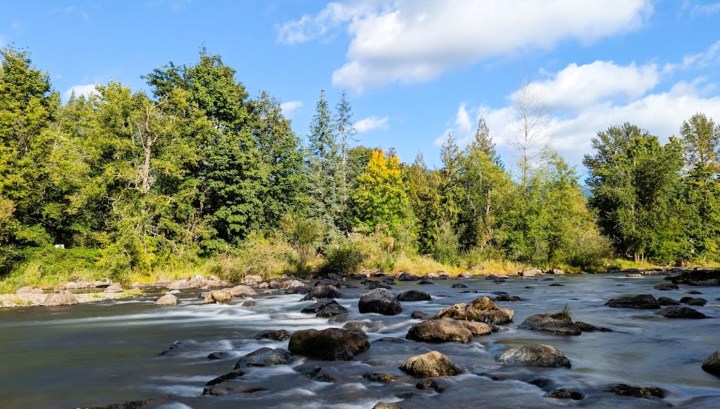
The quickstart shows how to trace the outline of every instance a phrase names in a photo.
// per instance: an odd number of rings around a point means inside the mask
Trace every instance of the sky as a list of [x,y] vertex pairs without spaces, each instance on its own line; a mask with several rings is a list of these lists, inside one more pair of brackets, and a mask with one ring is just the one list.
[[54,88],[66,99],[72,94],[94,93],[94,85],[118,81],[139,91],[149,91],[141,76],[170,62],[192,65],[203,47],[237,71],[236,77],[254,97],[264,90],[280,100],[296,134],[306,137],[321,88],[325,90],[333,107],[344,90],[348,93],[357,132],[355,144],[387,149],[394,147],[402,160],[411,163],[420,152],[431,167],[440,167],[440,145],[450,132],[463,147],[472,140],[479,117],[485,119],[504,163],[511,169],[518,159],[517,142],[522,134],[517,115],[528,103],[542,112],[533,143],[552,146],[583,175],[582,156],[592,152],[591,140],[599,131],[630,121],[665,141],[678,133],[682,122],[699,111],[720,122],[720,0],[343,0],[331,2],[312,0],[124,0],[3,0],[0,4],[0,47],[11,46],[29,51],[35,66],[49,73]]

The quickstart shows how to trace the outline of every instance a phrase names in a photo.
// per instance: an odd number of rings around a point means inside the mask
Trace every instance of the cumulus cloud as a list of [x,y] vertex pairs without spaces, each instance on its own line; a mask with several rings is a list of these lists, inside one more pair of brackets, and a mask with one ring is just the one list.
[[[659,83],[661,74],[656,64],[650,64],[638,67],[634,63],[626,66],[619,66],[612,62],[596,61],[590,64],[579,65],[572,63],[546,80],[532,83],[527,85],[524,91],[541,97],[545,105],[551,108],[562,108],[579,110],[602,101],[610,100],[618,97],[632,99],[639,97],[655,87]],[[522,91],[517,91],[510,99],[516,99]]]
[[360,120],[356,122],[353,126],[357,133],[361,133],[368,132],[374,130],[387,130],[389,127],[389,117],[385,116],[383,117],[371,116]]
[[591,42],[604,37],[635,29],[641,25],[652,10],[652,0],[490,0],[481,2],[473,0],[396,0],[392,1],[356,2],[335,2],[329,4],[315,16],[304,16],[300,19],[286,24],[279,31],[279,39],[287,43],[297,43],[321,37],[341,26],[346,26],[351,39],[345,64],[334,72],[332,78],[335,85],[360,91],[366,88],[397,82],[404,83],[430,80],[454,68],[469,65],[487,58],[515,53],[528,49],[551,49],[561,41],[571,39],[583,42]]
[[63,95],[65,100],[69,100],[73,93],[77,97],[83,96],[87,98],[93,95],[100,95],[96,88],[97,84],[82,84],[80,85],[75,85],[69,88]]
[[699,53],[686,56],[683,60],[680,66],[684,69],[701,69],[713,65],[720,65],[720,41],[717,41],[709,47],[706,51]]
[[[547,80],[530,83],[527,87],[544,91],[544,100],[549,106],[547,121],[543,125],[542,133],[549,138],[551,146],[557,150],[573,165],[580,165],[584,154],[591,152],[591,140],[598,132],[630,121],[666,141],[670,135],[677,135],[682,122],[698,112],[717,117],[720,112],[720,97],[702,76],[690,81],[680,81],[665,89],[659,89],[663,78],[655,65],[638,66],[634,64],[619,66],[611,62],[597,61],[591,64],[583,65],[570,64]],[[461,146],[469,144],[474,135],[474,127],[469,128],[467,124],[476,124],[479,117],[484,117],[494,140],[509,163],[513,160],[514,150],[512,146],[519,136],[519,125],[513,101],[521,90],[510,93],[507,105],[501,107],[459,105],[453,124],[435,142],[440,144],[449,132],[453,132]],[[612,74],[623,74],[632,79],[635,85],[620,78],[612,80]],[[595,81],[609,88],[605,91],[596,88]],[[580,100],[572,101],[573,94]]]
[[292,100],[294,101],[289,101],[281,104],[280,107],[284,116],[290,119],[294,114],[296,112],[304,106],[303,102],[298,100]]

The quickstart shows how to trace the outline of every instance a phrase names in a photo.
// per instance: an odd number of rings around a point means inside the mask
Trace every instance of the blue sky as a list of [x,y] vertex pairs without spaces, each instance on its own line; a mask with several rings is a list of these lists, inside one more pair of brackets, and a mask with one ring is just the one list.
[[54,88],[63,94],[90,92],[94,85],[116,80],[139,90],[146,87],[140,76],[171,61],[177,64],[193,64],[203,46],[237,70],[237,77],[253,95],[264,89],[281,100],[297,134],[305,137],[320,89],[325,89],[333,105],[343,90],[349,91],[360,144],[385,148],[395,147],[402,160],[410,162],[420,152],[431,166],[439,166],[439,143],[451,131],[462,145],[470,140],[479,116],[484,117],[509,169],[515,164],[518,138],[517,113],[523,99],[542,109],[542,118],[531,142],[536,146],[550,144],[583,174],[580,162],[596,132],[627,121],[635,123],[666,140],[696,111],[720,121],[720,0],[468,0],[262,1],[139,0],[5,1],[0,5],[0,46],[12,45],[29,50],[36,66],[50,73]]

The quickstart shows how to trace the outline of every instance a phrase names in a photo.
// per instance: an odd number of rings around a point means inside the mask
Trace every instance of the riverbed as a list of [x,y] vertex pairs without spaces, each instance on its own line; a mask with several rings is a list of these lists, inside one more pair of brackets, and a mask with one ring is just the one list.
[[[242,300],[228,304],[204,305],[196,292],[180,293],[181,304],[173,307],[158,307],[151,296],[66,307],[37,307],[0,309],[0,408],[79,408],[151,398],[159,399],[148,407],[177,408],[305,408],[370,409],[378,402],[396,402],[406,408],[550,408],[559,407],[628,408],[661,407],[720,408],[720,379],[701,370],[701,362],[720,347],[720,288],[680,286],[680,290],[654,291],[653,285],[663,281],[662,277],[629,278],[619,274],[524,278],[516,277],[501,283],[483,279],[433,280],[434,285],[421,285],[417,282],[398,282],[392,291],[420,290],[432,294],[432,301],[402,302],[403,312],[395,316],[358,313],[358,299],[367,289],[357,281],[347,281],[358,288],[342,288],[342,298],[336,300],[351,312],[341,323],[299,312],[312,301],[298,301],[302,295],[259,294],[253,307],[241,307]],[[367,321],[365,329],[372,347],[349,362],[320,362],[301,357],[289,365],[248,369],[242,380],[265,390],[228,396],[202,396],[206,382],[232,370],[239,357],[263,347],[288,348],[288,341],[254,340],[259,331],[282,329],[292,332],[300,329],[342,327],[346,320]],[[481,295],[493,296],[500,291],[521,297],[521,301],[497,303],[515,311],[514,323],[502,326],[507,330],[475,338],[468,344],[453,343],[433,344],[403,340],[409,328],[420,321],[409,316],[415,310],[432,315],[448,305],[470,302]],[[709,304],[694,308],[710,317],[702,320],[668,319],[658,315],[656,310],[612,309],[604,305],[608,299],[625,295],[642,294],[680,298],[697,289]],[[464,370],[464,374],[444,379],[445,391],[417,390],[416,381],[398,368],[408,357],[433,350],[444,353]],[[508,347],[534,343],[549,344],[561,350],[570,360],[573,368],[544,369],[502,365],[494,358]],[[589,332],[575,337],[544,334],[517,328],[531,314],[558,312],[567,305],[574,319],[609,328],[613,332]],[[607,386],[618,383],[659,387],[666,391],[665,399],[623,397],[606,392]],[[574,388],[584,393],[583,401],[561,400],[542,397],[549,389]],[[303,376],[301,369],[316,364],[337,381],[323,382]],[[362,378],[366,372],[390,373],[398,376],[398,381],[383,385]],[[225,359],[208,360],[212,352],[227,352]],[[466,284],[467,288],[451,288],[456,283]]]

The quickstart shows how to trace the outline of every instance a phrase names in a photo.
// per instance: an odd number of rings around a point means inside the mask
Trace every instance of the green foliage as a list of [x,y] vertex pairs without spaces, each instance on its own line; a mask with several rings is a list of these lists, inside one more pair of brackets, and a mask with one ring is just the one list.
[[342,274],[347,274],[359,270],[366,257],[358,246],[348,240],[344,240],[341,244],[332,246],[327,250],[324,263],[319,270],[320,274],[325,276],[331,273]]
[[217,264],[211,271],[224,279],[239,282],[247,275],[259,275],[266,279],[297,272],[297,255],[292,247],[283,239],[275,235],[266,237],[259,233],[253,233],[244,241],[240,247],[231,254],[222,255]]

